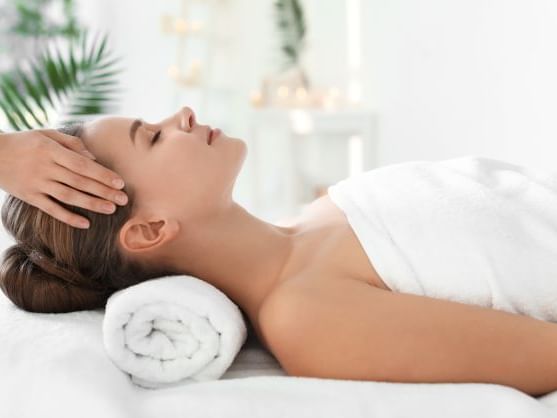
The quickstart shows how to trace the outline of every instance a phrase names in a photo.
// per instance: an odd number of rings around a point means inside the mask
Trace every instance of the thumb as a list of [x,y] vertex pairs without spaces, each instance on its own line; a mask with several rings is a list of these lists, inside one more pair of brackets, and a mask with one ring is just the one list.
[[96,160],[96,157],[89,151],[87,149],[81,138],[74,136],[65,134],[57,130],[53,129],[46,129],[41,131],[49,138],[54,140],[62,145],[91,159]]

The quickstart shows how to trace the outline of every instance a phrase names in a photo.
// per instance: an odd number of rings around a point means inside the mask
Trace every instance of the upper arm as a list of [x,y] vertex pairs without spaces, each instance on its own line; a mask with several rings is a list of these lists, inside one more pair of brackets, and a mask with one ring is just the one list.
[[[370,318],[366,321],[365,316],[374,316],[372,312],[364,313],[360,309],[370,309],[373,302],[368,300],[358,303],[362,293],[374,288],[362,282],[351,280],[346,284],[344,280],[324,281],[311,285],[306,282],[292,282],[276,291],[267,299],[260,313],[261,328],[268,346],[286,372],[291,375],[301,375],[319,377],[355,378],[351,366],[363,371],[362,364],[356,364],[357,345],[366,352],[371,353],[367,348],[374,345],[374,321]],[[347,364],[348,358],[346,352],[353,360],[351,364]],[[373,295],[367,294],[367,299]]]
[[324,280],[311,286],[293,286],[273,295],[261,316],[262,326],[272,352],[288,374],[302,376],[344,379],[410,382],[478,382],[506,384],[535,395],[557,389],[557,325],[529,317],[483,307],[410,294],[391,292],[376,288],[358,280]]
[[[327,280],[310,282],[301,280],[297,282],[293,280],[282,285],[267,298],[259,314],[259,321],[263,336],[268,347],[288,374],[295,375],[317,375],[327,373],[337,373],[341,368],[346,371],[344,361],[334,366],[335,359],[344,358],[341,354],[335,355],[334,351],[345,350],[357,343],[357,338],[351,338],[353,331],[348,324],[344,324],[350,315],[359,315],[355,312],[343,312],[343,305],[355,307],[353,296],[349,296],[354,290],[358,293],[372,287],[362,282],[354,281],[361,284],[356,290],[351,280],[346,289],[343,280]],[[367,334],[360,336],[367,341],[372,331],[370,320]],[[357,322],[355,326],[364,322]]]
[[287,357],[287,342],[290,338],[291,333],[295,333],[294,327],[295,327],[294,321],[291,319],[292,313],[295,309],[297,302],[296,298],[297,294],[291,287],[283,284],[266,298],[258,314],[258,319],[261,336],[265,345],[272,353],[279,362],[285,371],[290,374],[290,370]]

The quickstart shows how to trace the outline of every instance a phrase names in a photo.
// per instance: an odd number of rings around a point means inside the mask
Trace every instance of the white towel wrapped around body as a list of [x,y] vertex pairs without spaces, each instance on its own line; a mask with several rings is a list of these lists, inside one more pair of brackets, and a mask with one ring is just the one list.
[[415,161],[393,164],[354,175],[329,187],[328,193],[333,202],[343,211],[378,274],[392,291],[409,293],[482,306],[525,315],[557,323],[557,170],[541,170],[491,158],[475,156],[466,156],[440,161]]
[[155,388],[199,381],[217,380],[223,375],[232,363],[247,338],[247,329],[241,310],[220,290],[208,283],[190,275],[178,275],[149,280],[121,290],[111,295],[107,302],[103,324],[103,336],[105,349],[112,362],[122,370],[130,374],[133,383],[146,388]]

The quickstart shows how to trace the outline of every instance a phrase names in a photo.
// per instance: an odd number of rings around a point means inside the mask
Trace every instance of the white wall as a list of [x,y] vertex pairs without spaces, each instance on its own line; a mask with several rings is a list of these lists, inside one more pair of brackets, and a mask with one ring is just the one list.
[[550,0],[476,0],[460,1],[432,0],[374,0],[365,2],[365,63],[366,69],[365,96],[380,113],[380,161],[387,163],[413,159],[438,159],[467,154],[481,154],[554,169],[557,158],[557,26],[557,2]]

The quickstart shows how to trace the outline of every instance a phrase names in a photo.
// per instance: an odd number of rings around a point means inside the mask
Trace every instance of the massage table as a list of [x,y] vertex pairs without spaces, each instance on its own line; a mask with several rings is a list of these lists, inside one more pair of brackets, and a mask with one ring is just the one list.
[[415,417],[440,418],[454,417],[495,418],[544,418],[557,417],[557,391],[537,398],[510,387],[494,384],[464,383],[403,383],[339,380],[287,376],[270,352],[263,347],[250,325],[247,340],[228,370],[219,380],[193,383],[160,389],[145,389],[133,384],[129,376],[114,365],[104,351],[102,330],[103,310],[74,312],[62,314],[38,314],[19,310],[0,292],[0,417],[11,418],[90,418],[144,418],[263,417],[376,418]]

